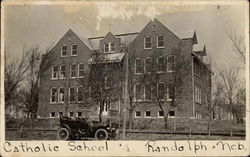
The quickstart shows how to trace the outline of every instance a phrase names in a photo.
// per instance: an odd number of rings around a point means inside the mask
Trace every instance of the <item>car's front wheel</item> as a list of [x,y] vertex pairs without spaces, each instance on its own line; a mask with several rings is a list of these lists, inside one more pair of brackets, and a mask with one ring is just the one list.
[[98,129],[95,134],[95,138],[98,140],[107,140],[108,138],[108,132],[104,129]]
[[57,133],[59,140],[65,140],[69,139],[69,132],[66,128],[62,128],[58,131],[58,135]]

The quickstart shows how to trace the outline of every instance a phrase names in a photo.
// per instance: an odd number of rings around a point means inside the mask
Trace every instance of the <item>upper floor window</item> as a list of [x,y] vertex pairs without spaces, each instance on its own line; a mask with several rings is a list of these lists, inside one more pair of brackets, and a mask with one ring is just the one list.
[[146,58],[145,61],[145,72],[147,73],[151,73],[152,71],[152,59],[150,58]]
[[158,57],[157,60],[157,71],[160,72],[164,72],[164,57],[162,56],[160,57]]
[[69,90],[69,101],[71,102],[75,101],[75,88],[74,87],[70,87]]
[[52,89],[51,87],[50,96],[50,102],[52,103],[56,103],[57,91],[57,89],[53,87]]
[[201,68],[200,64],[199,64],[195,62],[194,63],[194,72],[196,76],[201,77],[202,72],[202,68]]
[[77,92],[78,98],[77,96],[78,102],[82,102],[83,100],[83,87],[81,86],[77,88]]
[[163,48],[164,46],[164,38],[163,34],[161,34],[157,36],[157,47],[159,48]]
[[59,67],[56,65],[52,67],[52,79],[57,79],[58,77],[59,71]]
[[70,74],[71,78],[75,78],[77,73],[76,74],[77,70],[76,72],[77,68],[76,70],[76,64],[71,64],[70,69]]
[[152,96],[152,89],[151,84],[145,84],[145,89],[144,87],[145,93],[145,99],[147,100],[151,100]]
[[171,55],[167,57],[167,71],[169,72],[173,72],[175,69],[175,56]]
[[174,92],[175,86],[172,84],[168,84],[167,87],[167,99],[171,101],[174,97],[175,95],[174,94],[175,90]]
[[135,84],[135,100],[140,101],[142,100],[143,91],[142,90],[142,85],[140,84]]
[[201,89],[199,85],[195,85],[195,102],[202,104],[201,103]]
[[59,97],[58,101],[59,103],[63,103],[64,101],[64,88],[59,88]]
[[77,56],[77,46],[78,45],[74,44],[72,45],[71,46],[71,55],[73,56]]
[[144,48],[147,49],[151,49],[152,48],[151,37],[150,36],[146,36],[145,38],[144,36]]
[[139,58],[138,57],[135,61],[135,73],[138,73],[136,74],[141,73],[142,73],[142,60]]
[[115,48],[114,47],[114,43],[112,42],[106,42],[108,43],[104,43],[104,52],[114,52]]
[[160,100],[164,99],[164,92],[165,94],[164,89],[164,83],[160,82],[162,83],[158,83],[157,86],[157,94],[158,100]]
[[81,63],[79,64],[78,65],[78,77],[81,77],[79,78],[84,77],[84,65],[85,64]]
[[61,65],[60,68],[60,78],[63,79],[66,77],[66,65]]
[[65,45],[64,44],[61,48],[61,57],[66,57],[67,55],[67,46]]

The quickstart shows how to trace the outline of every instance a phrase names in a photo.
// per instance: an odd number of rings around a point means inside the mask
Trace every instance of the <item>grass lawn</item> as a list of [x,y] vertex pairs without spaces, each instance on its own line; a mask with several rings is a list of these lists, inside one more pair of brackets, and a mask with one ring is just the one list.
[[[126,139],[124,140],[244,140],[245,138],[246,137],[242,137],[232,136],[234,137],[226,136],[218,136],[198,135],[190,135],[192,136],[186,135],[176,135],[166,134],[138,133],[127,133],[126,135]],[[57,132],[55,131],[24,131],[21,133],[17,131],[6,131],[6,140],[58,140],[57,137]]]

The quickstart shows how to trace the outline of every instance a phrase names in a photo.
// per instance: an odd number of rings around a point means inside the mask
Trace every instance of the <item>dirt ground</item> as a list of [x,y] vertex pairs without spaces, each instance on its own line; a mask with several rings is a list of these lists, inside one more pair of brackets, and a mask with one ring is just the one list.
[[[242,137],[232,136],[234,137],[226,136],[218,136],[198,135],[190,135],[192,136],[186,135],[181,135],[161,134],[156,134],[136,133],[127,133],[126,135],[126,139],[124,140],[244,140],[245,138],[246,137]],[[56,131],[24,131],[21,133],[17,131],[6,131],[6,139],[4,139],[8,141],[17,140],[58,140]],[[123,140],[120,136],[118,140]]]

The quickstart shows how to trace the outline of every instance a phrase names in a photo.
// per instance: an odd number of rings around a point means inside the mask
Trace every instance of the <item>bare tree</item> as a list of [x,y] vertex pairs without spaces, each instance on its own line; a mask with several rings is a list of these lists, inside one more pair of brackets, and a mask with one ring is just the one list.
[[223,83],[225,91],[225,96],[227,99],[229,103],[230,107],[230,133],[232,137],[232,118],[233,106],[234,102],[233,101],[237,93],[237,88],[239,84],[239,69],[236,67],[230,66],[232,67],[230,67],[226,69],[219,69],[219,76],[221,80]]
[[[187,67],[188,69],[187,62],[185,56],[181,56],[181,51],[177,48],[173,48],[171,52],[171,57],[167,58],[165,54],[159,50],[158,52],[152,54],[152,55],[148,57],[152,59],[149,64],[152,64],[151,68],[148,72],[146,71],[140,75],[134,77],[135,80],[134,85],[137,81],[143,85],[148,96],[145,97],[143,101],[152,102],[158,106],[163,114],[165,125],[165,129],[169,128],[168,127],[168,121],[169,115],[171,110],[173,110],[177,107],[180,102],[179,96],[181,95],[183,88],[183,82],[188,72]],[[162,59],[162,64],[160,64],[160,59]]]
[[108,58],[106,54],[102,54],[99,52],[93,52],[91,55],[91,59],[89,67],[90,70],[88,75],[89,77],[87,82],[85,82],[89,85],[87,85],[90,89],[90,93],[91,103],[94,103],[93,102],[99,106],[99,122],[102,122],[102,114],[104,110],[104,106],[105,107],[109,108],[112,102],[116,102],[120,100],[122,97],[122,82],[124,78],[123,79],[122,67],[122,63],[118,62],[114,62]]
[[5,101],[5,107],[6,117],[10,117],[9,113],[14,106],[18,103],[17,99],[16,99],[22,83],[25,78],[25,75],[28,69],[26,65],[27,61],[27,58],[24,52],[24,50],[22,54],[21,59],[15,59],[12,57],[7,57],[8,51],[9,50],[5,50],[5,62],[4,75],[5,73],[4,82]]
[[227,35],[230,40],[232,44],[232,47],[233,51],[238,57],[242,62],[242,63],[246,64],[246,48],[244,40],[244,36],[241,35],[235,31],[231,30],[232,31],[228,31],[227,34]]
[[37,45],[32,47],[25,50],[25,54],[27,57],[27,72],[25,77],[26,85],[24,86],[24,90],[22,90],[23,97],[24,99],[23,101],[26,109],[27,117],[31,118],[35,118],[36,116],[37,109],[38,105],[39,83],[42,76],[51,66],[53,62],[53,57],[49,55],[49,49],[47,49],[44,54]]

